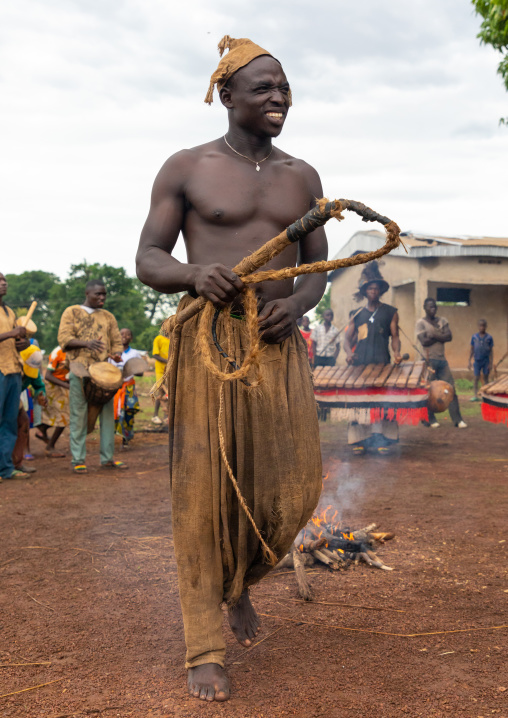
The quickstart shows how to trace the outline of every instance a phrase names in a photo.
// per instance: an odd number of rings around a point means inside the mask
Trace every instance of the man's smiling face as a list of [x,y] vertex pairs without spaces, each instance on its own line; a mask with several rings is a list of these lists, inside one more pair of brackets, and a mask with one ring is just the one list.
[[284,124],[289,108],[290,88],[286,77],[279,62],[270,56],[262,56],[255,59],[235,73],[227,86],[221,90],[221,100],[231,113],[235,124],[259,136],[277,137],[280,133]]

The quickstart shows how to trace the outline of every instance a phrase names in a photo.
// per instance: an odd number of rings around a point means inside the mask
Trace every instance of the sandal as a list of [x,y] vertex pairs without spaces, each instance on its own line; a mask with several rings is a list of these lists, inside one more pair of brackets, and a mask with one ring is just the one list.
[[129,467],[124,462],[120,461],[112,461],[101,465],[103,468],[114,469],[125,470]]
[[79,474],[84,474],[88,473],[87,468],[85,464],[78,464],[73,466],[73,472]]
[[26,479],[30,478],[30,474],[26,472],[16,469],[14,469],[10,476],[6,477],[3,478],[8,479]]
[[29,474],[36,473],[37,469],[33,467],[27,467],[23,465],[21,465],[17,470],[27,474]]
[[381,446],[377,448],[377,453],[380,455],[386,455],[390,453],[390,451],[389,447]]
[[353,454],[358,455],[363,455],[365,452],[365,447],[363,446],[353,446],[352,448]]

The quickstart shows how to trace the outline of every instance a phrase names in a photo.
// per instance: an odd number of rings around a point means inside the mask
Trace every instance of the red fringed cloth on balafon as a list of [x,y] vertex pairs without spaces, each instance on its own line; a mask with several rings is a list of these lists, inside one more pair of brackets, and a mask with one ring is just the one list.
[[337,410],[336,418],[368,425],[384,420],[396,422],[401,425],[416,425],[423,420],[428,420],[428,409],[429,387],[425,362],[405,362],[398,365],[382,365],[317,367],[314,372],[314,392],[317,402],[324,408],[333,408]]
[[503,374],[500,377],[484,386],[481,391],[482,403],[482,416],[485,421],[498,424],[501,423],[508,425],[508,374]]

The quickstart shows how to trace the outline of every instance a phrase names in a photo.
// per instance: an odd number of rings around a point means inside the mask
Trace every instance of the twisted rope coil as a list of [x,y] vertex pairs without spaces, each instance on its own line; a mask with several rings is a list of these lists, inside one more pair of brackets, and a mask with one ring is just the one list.
[[[230,371],[222,371],[212,356],[209,338],[209,331],[216,311],[212,303],[200,297],[165,321],[162,326],[162,333],[172,337],[169,356],[164,376],[153,388],[152,394],[157,394],[173,370],[178,353],[183,324],[200,312],[196,343],[204,364],[209,372],[220,382],[220,404],[218,420],[219,448],[226,470],[235,490],[239,502],[261,544],[265,560],[274,566],[278,559],[267,544],[257,526],[241,492],[227,457],[223,428],[224,396],[224,383],[240,380],[252,387],[258,386],[262,380],[260,366],[261,352],[256,297],[252,285],[266,281],[276,281],[293,278],[306,274],[330,272],[337,269],[359,265],[379,258],[397,248],[402,242],[398,225],[391,220],[359,202],[343,199],[330,201],[326,198],[319,199],[314,208],[252,254],[244,258],[233,270],[246,286],[243,295],[243,300],[249,345],[242,366]],[[291,244],[301,239],[333,217],[339,221],[344,219],[342,213],[345,209],[361,215],[363,221],[380,223],[384,226],[387,237],[384,245],[376,250],[349,257],[323,261],[275,270],[257,271]],[[228,343],[230,347],[231,327],[230,305],[222,310]],[[222,356],[228,361],[231,367],[238,367],[231,356],[226,352],[221,351]]]

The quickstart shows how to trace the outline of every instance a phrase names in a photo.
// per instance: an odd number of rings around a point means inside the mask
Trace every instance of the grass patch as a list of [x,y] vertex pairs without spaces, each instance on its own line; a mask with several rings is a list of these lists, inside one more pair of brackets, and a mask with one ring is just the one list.
[[463,378],[459,378],[455,380],[456,389],[458,394],[467,393],[473,393],[474,386],[472,381],[468,379]]

